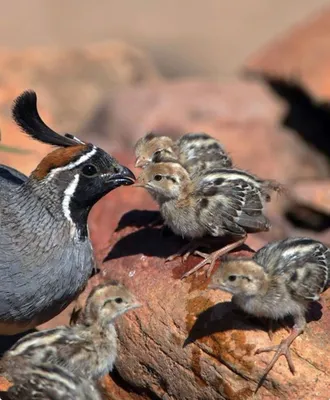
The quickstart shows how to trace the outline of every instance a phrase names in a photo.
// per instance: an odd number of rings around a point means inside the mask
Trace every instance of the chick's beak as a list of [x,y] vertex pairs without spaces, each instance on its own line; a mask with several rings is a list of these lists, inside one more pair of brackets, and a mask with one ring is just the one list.
[[124,185],[132,185],[136,179],[132,171],[128,168],[119,164],[116,167],[116,172],[110,177],[110,181],[114,188],[117,187]]
[[146,164],[147,160],[142,157],[138,157],[136,160],[135,165],[135,167],[139,168],[143,168]]
[[220,285],[214,283],[210,283],[207,287],[209,289],[213,290],[220,289]]
[[145,185],[145,179],[142,174],[136,179],[136,180],[133,186],[136,187],[144,187]]
[[138,302],[134,302],[136,303],[133,303],[131,308],[134,309],[136,309],[142,307],[142,304]]

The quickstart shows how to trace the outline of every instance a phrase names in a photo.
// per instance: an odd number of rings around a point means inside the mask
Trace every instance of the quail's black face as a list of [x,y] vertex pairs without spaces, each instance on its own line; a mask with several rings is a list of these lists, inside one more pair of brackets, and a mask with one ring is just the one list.
[[61,207],[63,216],[71,223],[79,226],[79,231],[87,231],[87,216],[92,206],[101,198],[112,190],[122,185],[129,185],[133,183],[135,178],[132,172],[127,168],[118,163],[115,159],[104,151],[91,144],[86,143],[70,134],[61,135],[49,128],[40,117],[37,107],[37,94],[32,91],[25,91],[15,100],[12,111],[13,118],[20,128],[27,134],[40,142],[59,147],[44,158],[32,173],[27,185],[31,186],[38,198],[44,200],[39,203],[47,208],[50,214],[55,214]]
[[114,189],[120,186],[133,184],[135,179],[134,174],[126,167],[118,163],[118,161],[101,149],[91,144],[56,150],[43,159],[31,176],[38,182],[37,186],[45,188],[54,196],[54,202],[57,198],[65,218],[71,222],[79,226],[79,231],[86,231],[87,216],[93,205],[104,196]]
[[70,171],[71,178],[77,180],[77,185],[72,197],[72,202],[78,207],[90,207],[95,204],[98,200],[117,187],[125,185],[126,186],[134,183],[135,177],[133,173],[126,167],[118,163],[118,161],[101,149],[92,146],[90,153],[90,157],[85,161]]
[[64,188],[64,194],[71,196],[70,209],[89,209],[100,199],[114,189],[120,186],[133,184],[135,179],[134,174],[126,167],[118,163],[118,161],[101,149],[91,145],[87,145],[88,150],[84,151],[76,160],[72,162],[73,168],[68,169],[64,169],[58,173],[58,183]]

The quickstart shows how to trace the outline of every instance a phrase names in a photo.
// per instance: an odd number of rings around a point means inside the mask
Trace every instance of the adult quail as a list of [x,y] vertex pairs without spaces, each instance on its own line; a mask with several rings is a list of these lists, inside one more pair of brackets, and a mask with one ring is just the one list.
[[111,156],[101,149],[89,143],[85,143],[69,134],[63,136],[55,132],[44,123],[38,113],[36,92],[26,91],[17,98],[13,107],[13,118],[25,133],[38,141],[59,147],[43,159],[29,177],[7,166],[0,166],[0,282],[0,334],[10,335],[25,331],[52,318],[63,310],[84,288],[95,266],[92,248],[88,233],[87,218],[92,206],[102,197],[118,186],[132,184],[135,178],[129,169],[121,165]]
[[264,372],[258,386],[258,388],[281,355],[286,357],[290,369],[293,374],[295,370],[291,357],[289,348],[293,341],[304,331],[306,324],[305,314],[310,302],[319,300],[320,296],[330,285],[330,249],[322,243],[309,238],[290,238],[270,243],[256,252],[252,258],[237,257],[223,261],[220,267],[213,275],[209,288],[223,290],[233,295],[232,301],[249,314],[259,317],[265,317],[275,321],[291,315],[294,321],[294,325],[289,336],[278,345],[257,350],[256,354],[263,352],[275,351],[275,355]]
[[[138,178],[135,186],[143,186],[159,204],[161,214],[165,222],[175,234],[191,240],[189,244],[180,250],[179,255],[184,253],[184,261],[192,250],[196,249],[207,239],[228,236],[234,239],[234,242],[212,253],[211,255],[199,252],[194,252],[206,259],[182,276],[185,277],[195,272],[205,265],[210,264],[208,271],[209,275],[218,258],[246,241],[247,233],[261,232],[270,230],[270,223],[264,214],[265,203],[271,200],[272,191],[278,189],[273,181],[263,180],[243,171],[235,169],[212,169],[201,174],[197,174],[192,177],[180,163],[170,162],[151,163],[144,169]],[[176,255],[168,259],[173,259]]]

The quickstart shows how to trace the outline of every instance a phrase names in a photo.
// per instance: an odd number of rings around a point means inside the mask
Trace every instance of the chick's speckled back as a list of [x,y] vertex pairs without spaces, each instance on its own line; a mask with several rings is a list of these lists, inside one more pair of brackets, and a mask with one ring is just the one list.
[[179,161],[186,167],[190,174],[193,174],[204,171],[210,168],[232,168],[232,161],[230,157],[218,140],[205,133],[189,133],[182,136],[176,143],[177,150]]
[[308,238],[288,238],[281,241],[273,242],[262,248],[254,255],[253,259],[261,266],[262,266],[269,276],[283,276],[289,288],[293,295],[309,300],[318,300],[320,294],[330,286],[330,253],[329,248],[322,243]]
[[20,369],[14,376],[14,385],[8,391],[8,395],[11,400],[97,400],[101,400],[101,396],[97,387],[92,381],[87,380],[76,374],[71,373],[59,365],[43,364],[33,365],[23,364]]

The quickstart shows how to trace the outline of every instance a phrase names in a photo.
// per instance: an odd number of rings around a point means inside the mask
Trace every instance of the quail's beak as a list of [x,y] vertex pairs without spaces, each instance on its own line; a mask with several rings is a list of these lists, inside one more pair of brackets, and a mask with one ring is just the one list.
[[128,185],[132,185],[136,179],[132,171],[126,167],[119,164],[118,164],[117,168],[118,172],[117,172],[110,177],[110,182],[113,186],[113,188],[115,188],[123,185],[127,186]]

